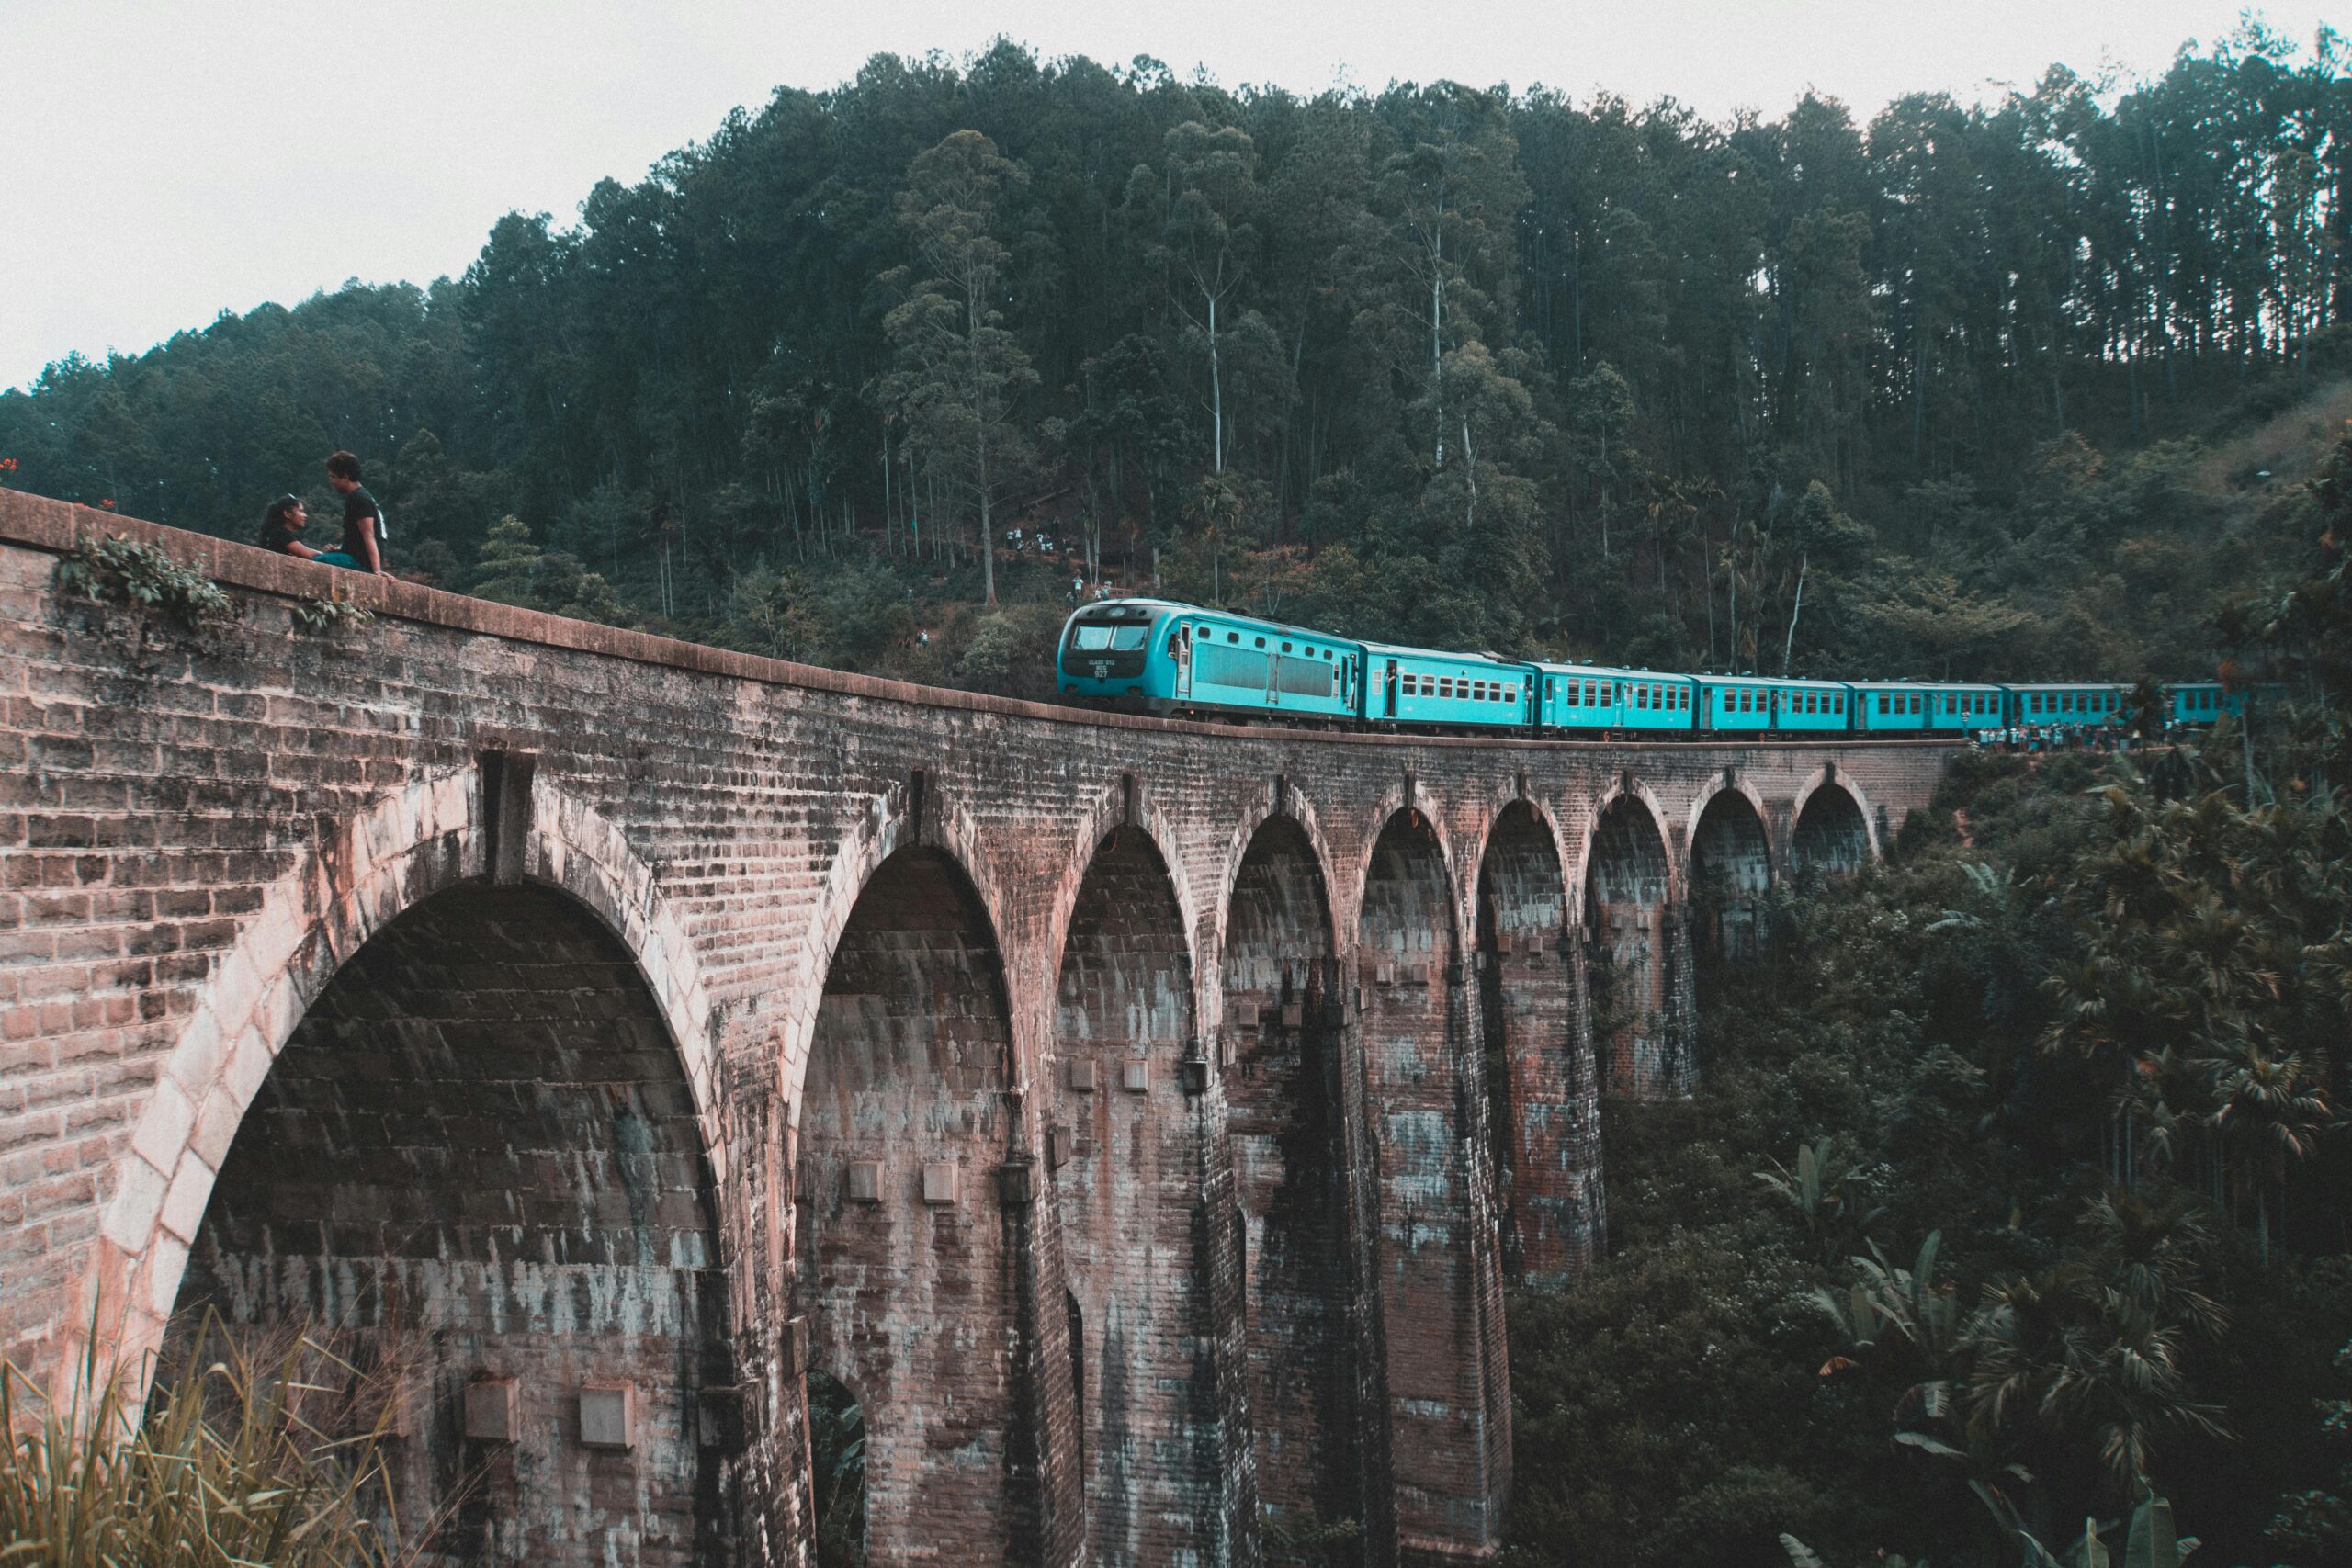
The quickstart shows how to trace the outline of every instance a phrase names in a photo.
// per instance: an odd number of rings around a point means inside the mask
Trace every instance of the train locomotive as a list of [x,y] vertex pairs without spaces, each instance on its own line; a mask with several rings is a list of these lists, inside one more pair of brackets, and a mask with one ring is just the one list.
[[[2130,721],[2130,684],[2106,682],[2038,682],[2010,685],[1978,682],[1840,681],[1664,672],[1616,667],[1539,661],[1363,641],[1229,612],[1152,598],[1122,598],[1083,605],[1066,622],[1055,657],[1059,693],[1085,704],[1154,714],[1271,719],[1295,724],[1400,731],[1602,738],[1709,734],[1794,739],[1822,735],[1951,736],[2025,729],[2062,739],[2119,728]],[[2243,710],[2244,696],[2209,682],[2173,684],[2163,691],[2162,715],[2169,725],[2204,725]]]

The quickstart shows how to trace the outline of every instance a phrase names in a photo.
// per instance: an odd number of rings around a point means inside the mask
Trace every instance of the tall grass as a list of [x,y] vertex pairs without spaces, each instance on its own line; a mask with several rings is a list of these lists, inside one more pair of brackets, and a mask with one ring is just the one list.
[[391,1510],[382,1458],[397,1378],[363,1372],[310,1332],[291,1329],[240,1345],[210,1314],[160,1370],[142,1419],[130,1377],[119,1367],[103,1376],[93,1352],[71,1396],[51,1399],[15,1365],[0,1364],[0,1430],[8,1439],[0,1460],[0,1566],[55,1568],[383,1568],[411,1561]]

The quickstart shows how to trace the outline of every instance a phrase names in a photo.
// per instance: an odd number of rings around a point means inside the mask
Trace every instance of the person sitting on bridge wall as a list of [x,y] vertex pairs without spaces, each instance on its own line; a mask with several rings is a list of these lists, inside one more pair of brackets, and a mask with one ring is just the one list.
[[362,484],[360,463],[349,450],[338,450],[324,460],[330,483],[345,499],[344,536],[339,548],[314,557],[319,562],[376,573],[382,572],[381,543],[383,533],[383,512],[374,497]]
[[307,513],[303,502],[295,495],[287,492],[265,507],[257,544],[264,549],[304,559],[318,559],[322,553],[300,540],[300,534],[307,525]]

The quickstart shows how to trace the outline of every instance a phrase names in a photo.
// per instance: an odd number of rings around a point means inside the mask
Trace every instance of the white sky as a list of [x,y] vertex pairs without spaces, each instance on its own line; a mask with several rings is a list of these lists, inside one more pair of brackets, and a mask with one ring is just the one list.
[[[820,89],[846,80],[871,53],[972,52],[1001,33],[1053,56],[1081,52],[1109,64],[1148,52],[1184,73],[1314,91],[1340,81],[1375,87],[1394,79],[1550,85],[1583,97],[1603,87],[1642,103],[1667,94],[1718,118],[1743,105],[1777,116],[1808,87],[1843,98],[1863,117],[1901,93],[1941,88],[1972,96],[2033,81],[2049,62],[2159,73],[2184,40],[2213,41],[2235,27],[2239,0],[1256,0],[1114,5],[1082,0],[472,0],[469,3],[150,0],[0,0],[0,388],[26,383],[70,350],[137,352],[179,330],[272,299],[288,304],[348,278],[426,281],[462,271],[503,212],[548,210],[567,220],[598,177],[635,180],[663,152],[707,136],[732,106],[763,104],[777,84]],[[2327,8],[2308,0],[2268,0],[2260,12],[2275,28],[2307,45]]]

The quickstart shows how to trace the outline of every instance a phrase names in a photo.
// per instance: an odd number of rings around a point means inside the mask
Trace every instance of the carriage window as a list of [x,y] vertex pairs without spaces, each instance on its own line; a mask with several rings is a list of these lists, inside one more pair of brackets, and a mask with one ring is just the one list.
[[1833,712],[1842,715],[1845,711],[1844,693],[1833,694]]
[[1599,705],[1607,706],[1611,705],[1612,699],[1611,682],[1602,682],[1599,687]]
[[1505,686],[1503,693],[1503,700],[1508,703],[1517,703],[1520,698],[1519,689],[1515,686]]
[[1259,637],[1254,639],[1254,646],[1260,649],[1263,649],[1266,645],[1266,639],[1262,637]]
[[1451,698],[1453,682],[1450,677],[1439,677],[1438,682],[1438,696],[1445,698]]
[[1240,640],[1238,632],[1233,632],[1229,631],[1227,635],[1229,643],[1238,644]]
[[1281,651],[1287,653],[1292,651],[1292,643],[1285,641],[1281,644]]
[[1146,644],[1149,629],[1147,626],[1131,625],[1115,627],[1112,647],[1116,650],[1131,650],[1143,648]]
[[1585,705],[1589,706],[1605,704],[1608,700],[1608,690],[1605,684],[1598,684],[1590,680],[1584,682]]
[[1093,651],[1109,648],[1113,627],[1102,625],[1081,625],[1075,630],[1074,646],[1079,651]]
[[1923,712],[1923,699],[1920,694],[1914,693],[1909,695],[1908,712],[1916,714]]

